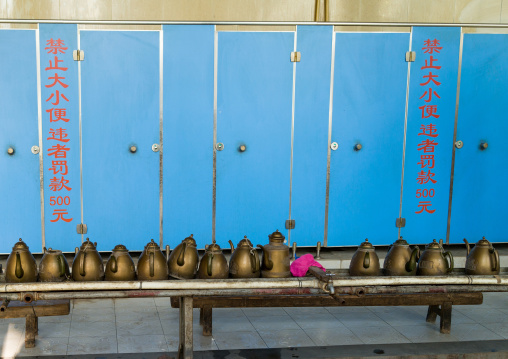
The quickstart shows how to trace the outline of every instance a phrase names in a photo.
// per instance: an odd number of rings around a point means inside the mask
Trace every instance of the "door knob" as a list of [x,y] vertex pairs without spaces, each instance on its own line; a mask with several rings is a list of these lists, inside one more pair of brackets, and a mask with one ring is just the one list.
[[333,142],[330,144],[330,148],[335,151],[336,150],[337,150],[339,146],[337,142]]
[[458,149],[459,149],[463,147],[463,142],[459,140],[460,141],[456,141],[455,143],[455,147]]
[[135,153],[137,151],[137,147],[134,145],[130,146],[130,149],[129,149],[131,153]]
[[7,150],[7,154],[9,155],[13,155],[15,152],[14,148],[13,147],[9,147]]
[[354,148],[355,151],[360,151],[362,149],[362,145],[359,143],[355,145]]
[[243,144],[239,146],[238,151],[241,152],[245,152],[246,150],[246,145]]
[[217,145],[215,146],[217,151],[222,151],[224,148],[224,144],[219,142],[220,143],[215,144]]
[[487,149],[488,147],[488,143],[486,142],[482,142],[480,145],[480,149],[483,150]]

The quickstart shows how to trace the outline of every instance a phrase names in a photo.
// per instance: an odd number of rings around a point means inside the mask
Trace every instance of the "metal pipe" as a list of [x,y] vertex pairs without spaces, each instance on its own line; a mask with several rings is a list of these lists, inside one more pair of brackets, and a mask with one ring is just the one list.
[[230,279],[214,280],[174,280],[152,281],[131,281],[113,282],[109,281],[89,282],[75,282],[71,281],[67,282],[43,283],[38,282],[30,283],[16,283],[0,285],[0,293],[18,292],[61,291],[79,291],[88,290],[92,291],[109,290],[194,290],[196,294],[199,290],[239,289],[273,289],[296,288],[318,288],[319,281],[314,278],[304,278],[270,279],[269,278],[256,280],[248,279],[240,279],[234,280]]
[[6,311],[8,304],[9,306],[10,299],[4,299],[1,305],[0,306],[0,312],[4,312]]
[[[87,282],[33,283],[12,283],[0,285],[0,293],[27,292],[78,291],[125,290],[192,290],[197,295],[202,290],[247,289],[274,289],[297,288],[320,288],[320,282],[317,278],[302,278],[268,279],[270,278],[252,279],[185,280],[139,281],[112,282],[108,281],[94,282]],[[474,276],[458,275],[456,276],[435,276],[387,277],[348,277],[336,279],[331,278],[330,282],[335,288],[344,287],[389,286],[448,285],[481,285],[508,286],[508,275],[492,276]]]
[[383,286],[424,285],[508,285],[508,276],[504,275],[500,276],[474,276],[462,275],[460,276],[419,276],[397,277],[350,277],[332,280],[334,287],[348,286],[351,287],[377,286],[379,285]]
[[117,298],[132,298],[155,297],[169,297],[192,296],[234,296],[257,295],[300,295],[323,294],[319,289],[311,288],[292,288],[290,289],[267,289],[259,290],[255,289],[233,290],[203,290],[199,291],[193,290],[157,290],[151,291],[147,290],[139,291],[83,291],[61,292],[52,292],[8,293],[1,296],[7,300],[23,301],[28,295],[35,300],[79,299],[94,299]]
[[320,0],[315,0],[315,6],[314,21],[317,22],[319,21],[320,5]]
[[468,23],[428,23],[406,22],[331,22],[299,21],[157,21],[135,20],[128,21],[116,20],[55,20],[33,19],[0,19],[0,23],[46,24],[81,24],[104,25],[246,25],[250,26],[254,25],[271,26],[318,25],[349,26],[378,26],[387,27],[409,27],[413,26],[428,27],[470,27],[493,28],[508,28],[508,24]]

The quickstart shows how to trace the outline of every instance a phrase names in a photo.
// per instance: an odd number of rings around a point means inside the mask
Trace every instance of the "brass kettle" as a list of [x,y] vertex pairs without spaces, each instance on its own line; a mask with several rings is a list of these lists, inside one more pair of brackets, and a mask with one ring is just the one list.
[[136,276],[135,266],[133,261],[126,247],[126,246],[120,244],[115,246],[107,262],[105,270],[105,280],[110,281],[126,281],[135,280]]
[[46,249],[46,247],[43,247],[44,254],[39,265],[39,280],[42,282],[61,282],[66,280],[70,278],[70,274],[69,265],[62,251],[58,250],[53,250],[52,248]]
[[380,266],[379,259],[372,244],[368,242],[368,239],[365,239],[365,242],[361,243],[357,250],[354,254],[351,260],[349,268],[349,274],[352,276],[378,276],[380,273]]
[[464,239],[467,249],[467,255],[465,267],[465,273],[469,275],[499,275],[500,269],[499,254],[488,240],[484,237],[477,242],[471,251],[468,241]]
[[82,244],[73,261],[72,268],[72,278],[76,281],[99,281],[104,279],[104,267],[102,259],[96,248],[97,243],[91,243],[88,237]]
[[229,273],[232,278],[256,278],[260,277],[260,263],[258,253],[248,238],[245,236],[238,244],[236,250],[233,243],[230,239],[229,242],[231,247],[232,255],[229,262]]
[[19,237],[19,241],[13,246],[11,254],[7,258],[5,274],[5,279],[7,283],[12,283],[37,282],[37,264],[27,245]]
[[169,276],[180,279],[191,279],[195,277],[199,263],[199,257],[196,242],[192,234],[186,238],[173,250],[169,256],[168,260]]
[[268,278],[284,278],[291,277],[290,266],[290,255],[289,248],[285,243],[285,236],[277,230],[269,235],[269,244],[263,246],[259,244],[256,246],[263,250],[263,253],[261,269],[261,277]]
[[420,255],[420,250],[418,246],[415,246],[412,250],[406,240],[401,237],[391,245],[385,258],[383,264],[384,274],[392,276],[416,275],[416,264]]
[[[417,269],[417,275],[431,276],[435,276],[444,275],[453,271],[454,265],[453,257],[450,251],[445,252],[443,248],[443,243],[442,239],[438,242],[434,239],[432,243],[428,244],[425,248],[419,259]],[[446,258],[447,256],[449,259],[449,264]]]
[[168,278],[168,269],[165,256],[163,254],[158,244],[152,239],[144,248],[144,250],[141,254],[138,261],[138,280],[163,280]]
[[219,245],[217,245],[215,239],[214,239],[212,244],[206,247],[205,252],[200,262],[199,267],[197,274],[197,277],[201,279],[224,279],[228,278],[229,273],[227,261]]

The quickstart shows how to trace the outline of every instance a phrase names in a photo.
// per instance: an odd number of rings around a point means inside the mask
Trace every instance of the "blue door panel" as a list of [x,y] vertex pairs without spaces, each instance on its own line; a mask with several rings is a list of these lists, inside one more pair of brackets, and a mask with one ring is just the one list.
[[[407,76],[407,66],[403,54],[407,51],[409,44],[409,34],[403,33],[336,33],[333,104],[332,141],[337,142],[340,147],[331,153],[330,174],[328,236],[328,246],[349,245],[359,245],[366,237],[374,244],[390,244],[396,239],[397,231],[395,221],[399,214],[402,158],[403,150],[405,103]],[[359,150],[354,150],[357,144],[363,147]]]
[[46,247],[66,251],[73,251],[75,247],[81,245],[81,236],[76,231],[76,225],[81,223],[80,172],[79,106],[78,63],[73,60],[73,50],[77,49],[77,24],[41,24],[39,28],[40,50],[41,100],[44,176],[44,222]]
[[164,33],[164,66],[163,70],[164,78],[164,107],[163,133],[164,141],[163,171],[164,177],[163,186],[163,230],[164,242],[173,248],[184,238],[193,233],[199,248],[211,243],[212,233],[213,155],[213,143],[214,57],[214,26],[167,25],[163,27]]
[[[81,69],[82,98],[83,215],[90,239],[98,242],[98,250],[110,250],[117,244],[122,243],[130,250],[140,250],[152,238],[158,242],[159,234],[159,153],[152,151],[152,145],[159,142],[159,32],[151,31],[81,31],[81,45],[86,57]],[[137,147],[134,153],[129,149],[133,146]]]
[[[270,32],[220,32],[218,38],[218,67],[217,142],[224,144],[224,149],[217,152],[216,185],[216,240],[223,247],[230,238],[236,244],[245,234],[255,243],[266,243],[268,234],[278,229],[287,235],[284,225],[289,213],[289,199],[293,66],[289,59],[294,46],[294,33]],[[247,146],[244,152],[238,151],[241,145]]]
[[329,111],[331,61],[331,50],[333,31],[333,26],[297,26],[297,49],[302,55],[301,61],[297,63],[295,85],[296,86],[293,155],[292,189],[291,204],[291,218],[295,220],[295,229],[291,230],[291,242],[297,242],[298,246],[306,246],[315,245],[319,241],[323,242],[325,219],[326,183]]
[[412,50],[416,52],[416,61],[411,64],[406,141],[402,210],[402,217],[406,219],[406,225],[400,232],[409,243],[428,243],[435,239],[446,239],[453,139],[460,39],[461,28],[414,27],[412,38]]
[[[0,30],[0,189],[0,253],[10,253],[15,243],[21,236],[33,252],[42,252],[39,156],[31,153],[31,146],[39,145],[38,132],[36,39],[35,31],[29,30]],[[14,152],[11,156],[7,152],[9,148],[13,148]]]
[[[483,236],[493,242],[508,242],[508,237],[504,223],[508,217],[506,205],[508,201],[508,148],[506,144],[506,134],[508,130],[508,124],[505,119],[508,100],[508,36],[499,34],[464,34],[463,47],[459,114],[457,126],[457,140],[463,141],[463,147],[455,150],[455,161],[450,230],[450,243],[461,243],[463,238],[467,238],[470,242],[476,242]],[[489,146],[483,150],[479,148],[483,142]]]

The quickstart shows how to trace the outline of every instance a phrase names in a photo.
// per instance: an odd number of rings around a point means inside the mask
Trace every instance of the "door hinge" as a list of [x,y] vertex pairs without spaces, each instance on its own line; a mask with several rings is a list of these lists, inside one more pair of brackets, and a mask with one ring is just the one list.
[[73,57],[74,61],[83,61],[84,59],[84,50],[74,50],[73,53]]
[[405,55],[405,61],[408,62],[414,62],[416,57],[416,52],[414,51],[407,51]]
[[285,223],[285,228],[288,229],[294,229],[295,227],[295,220],[293,219],[289,220],[286,220]]
[[87,225],[85,224],[78,224],[76,227],[77,233],[80,234],[87,234]]
[[401,228],[405,227],[406,221],[406,219],[401,217],[400,217],[396,219],[396,226],[397,228]]
[[291,62],[300,62],[301,58],[301,53],[299,52],[291,52]]

